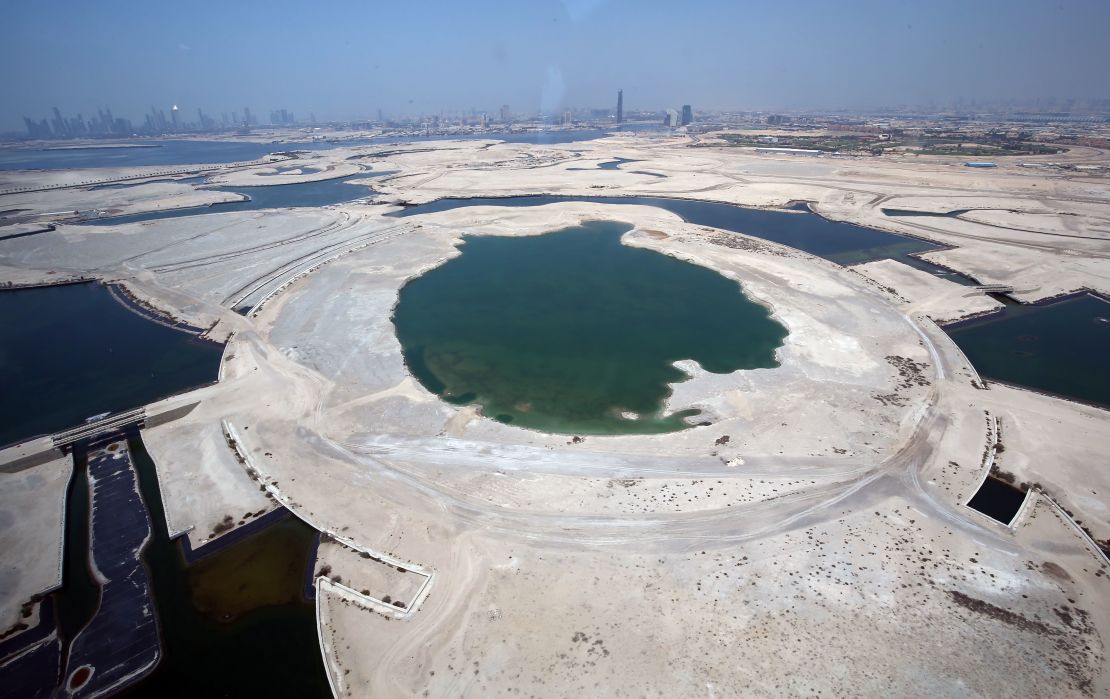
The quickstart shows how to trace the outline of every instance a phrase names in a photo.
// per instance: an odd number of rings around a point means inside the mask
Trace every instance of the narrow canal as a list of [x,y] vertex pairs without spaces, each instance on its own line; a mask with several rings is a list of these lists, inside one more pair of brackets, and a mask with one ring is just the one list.
[[597,203],[651,206],[675,213],[687,222],[749,235],[785,245],[846,265],[887,258],[902,259],[912,253],[938,249],[942,246],[927,241],[827,219],[810,212],[797,209],[781,210],[748,208],[724,203],[649,196],[563,196],[542,195],[493,198],[442,199],[408,208],[391,214],[397,218],[475,206],[497,206],[530,207],[569,201]]
[[163,659],[152,675],[119,696],[134,697],[236,697],[256,696],[331,697],[316,633],[314,605],[303,593],[315,562],[316,532],[291,515],[188,565],[180,541],[169,539],[156,472],[140,438],[134,436],[127,442],[139,476],[141,492],[155,526],[144,555],[152,580],[163,645]]
[[[138,479],[141,502],[134,516],[149,517],[153,532],[141,556],[152,587],[162,658],[154,670],[117,695],[131,697],[238,697],[268,694],[272,696],[331,697],[318,645],[311,582],[318,533],[282,509],[230,536],[229,542],[212,544],[212,553],[198,552],[185,556],[184,539],[170,539],[155,469],[138,433],[133,430],[125,439]],[[77,661],[67,662],[75,637],[85,635],[101,604],[102,590],[90,566],[88,459],[83,445],[78,448],[73,481],[68,492],[63,587],[52,595],[63,653],[61,665],[74,671]],[[29,687],[67,681],[69,677],[16,677]],[[27,672],[40,672],[40,666],[28,664]]]
[[310,182],[276,185],[235,187],[231,186],[203,187],[214,191],[246,195],[249,199],[199,207],[191,207],[117,216],[108,216],[80,221],[80,225],[115,225],[176,218],[212,213],[237,212],[276,208],[319,207],[348,202],[372,195],[373,191],[368,186],[352,184],[351,181],[384,175],[384,172],[366,172],[346,177]]

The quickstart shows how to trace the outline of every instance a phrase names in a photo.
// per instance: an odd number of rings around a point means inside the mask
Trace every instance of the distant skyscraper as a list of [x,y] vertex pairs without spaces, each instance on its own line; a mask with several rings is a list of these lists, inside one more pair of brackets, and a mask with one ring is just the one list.
[[692,109],[691,105],[683,105],[682,109],[681,120],[681,124],[684,126],[689,125],[693,120]]
[[59,108],[53,107],[54,118],[52,126],[54,135],[61,137],[69,136],[70,134],[66,121],[61,115]]
[[293,113],[284,108],[277,110],[271,110],[270,120],[271,124],[279,124],[283,125],[287,124],[291,124],[295,121]]
[[39,123],[27,117],[23,117],[30,138],[45,139],[50,139],[53,135],[46,119],[42,119]]
[[176,132],[179,126],[179,115],[178,117],[179,109],[176,104],[171,107],[171,120],[173,127]]
[[619,89],[617,99],[617,109],[616,120],[618,124],[623,123],[623,89]]
[[500,113],[500,118],[502,122],[509,122],[511,117],[510,108],[508,104],[501,106]]

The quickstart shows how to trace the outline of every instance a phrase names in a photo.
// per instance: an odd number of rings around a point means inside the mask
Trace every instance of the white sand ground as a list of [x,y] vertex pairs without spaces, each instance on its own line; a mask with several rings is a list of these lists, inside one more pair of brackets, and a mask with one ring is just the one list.
[[[0,264],[28,279],[80,273],[125,280],[135,292],[201,326],[217,320],[231,338],[220,378],[188,416],[149,431],[173,527],[207,533],[222,514],[250,511],[263,487],[300,516],[376,557],[430,572],[426,595],[396,620],[359,597],[380,598],[412,581],[340,546],[325,546],[321,560],[341,581],[320,584],[319,628],[332,683],[343,696],[644,695],[1009,695],[1100,696],[1110,690],[1105,644],[1110,612],[1103,602],[1110,568],[1054,500],[1099,538],[1110,537],[1102,456],[1110,444],[1107,412],[1007,387],[981,388],[974,370],[933,322],[991,309],[994,302],[973,290],[883,261],[846,269],[766,242],[686,224],[667,212],[644,207],[563,203],[540,209],[475,208],[402,219],[383,217],[389,206],[362,203],[322,209],[218,214],[85,231],[70,227],[0,243]],[[693,378],[676,386],[670,407],[701,407],[714,424],[663,436],[588,437],[583,441],[513,428],[437,400],[406,374],[389,318],[401,283],[456,254],[459,234],[534,235],[596,217],[636,225],[623,241],[702,264],[735,279],[790,329],[778,368],[718,376],[690,367]],[[1004,165],[991,172],[970,171],[955,159],[762,156],[727,148],[690,148],[687,138],[623,137],[546,147],[466,141],[341,149],[320,159],[337,166],[352,155],[391,175],[374,179],[383,202],[520,194],[654,194],[767,206],[808,199],[820,214],[928,238],[954,248],[926,255],[986,283],[1011,284],[1021,298],[1036,299],[1083,287],[1108,291],[1110,187],[1104,178]],[[1040,488],[1010,529],[963,506],[983,474],[1001,422],[1000,469]],[[888,217],[883,207],[935,211],[980,208],[960,218]],[[643,160],[612,171],[594,167],[616,156]]]
[[[276,505],[248,475],[227,445],[226,438],[218,423],[186,423],[171,430],[165,425],[146,430],[143,434],[144,443],[155,464],[166,509],[166,518],[171,538],[187,531],[191,546],[195,549],[216,538],[222,533],[274,509]],[[181,439],[188,439],[192,447],[187,450],[180,449]],[[232,519],[225,524],[226,516]]]
[[31,605],[28,609],[36,614],[32,617],[21,617],[21,609],[34,596],[60,586],[62,582],[62,552],[65,494],[72,471],[72,460],[66,456],[14,473],[0,473],[0,562],[0,634],[21,621],[31,627],[37,624],[37,605]]
[[964,286],[894,260],[887,259],[857,265],[853,269],[889,289],[894,290],[903,301],[902,307],[906,312],[923,314],[938,322],[947,322],[962,318],[989,313],[1003,308],[1003,304],[974,287]]
[[[231,171],[214,175],[208,178],[209,184],[225,186],[271,186],[319,181],[344,177],[360,173],[364,170],[357,163],[343,162],[323,163],[319,157],[302,157],[281,162],[276,165],[267,165]],[[308,172],[301,168],[314,168],[317,172]]]
[[84,218],[103,216],[111,216],[205,206],[227,202],[241,201],[243,197],[237,194],[199,189],[187,184],[161,182],[137,185],[123,189],[86,190],[61,189],[5,195],[5,208],[22,208],[21,217],[34,216],[38,220],[49,222],[63,222],[79,215]]

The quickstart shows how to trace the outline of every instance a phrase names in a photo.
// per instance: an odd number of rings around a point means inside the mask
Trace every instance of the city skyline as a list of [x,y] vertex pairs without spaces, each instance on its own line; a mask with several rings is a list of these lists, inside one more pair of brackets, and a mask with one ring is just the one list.
[[[318,121],[313,111],[307,120],[297,120],[294,112],[285,108],[270,109],[268,122],[260,120],[257,113],[247,105],[240,110],[220,111],[217,117],[197,106],[195,122],[179,115],[185,112],[175,103],[170,108],[168,118],[165,109],[153,106],[143,114],[141,122],[126,117],[114,116],[112,108],[98,106],[87,120],[81,111],[68,115],[56,105],[46,117],[23,116],[25,132],[8,132],[13,135],[45,139],[162,134],[211,131],[270,126],[307,126],[337,122]],[[484,126],[494,123],[510,124],[514,121],[533,121],[542,118],[565,126],[570,124],[570,119],[598,121],[611,120],[618,124],[623,121],[623,90],[618,90],[615,108],[579,107],[564,109],[562,113],[513,113],[509,104],[503,104],[497,109],[444,110],[434,115],[399,115],[386,117],[381,109],[377,110],[376,121],[367,117],[353,122],[386,124],[409,123],[439,127],[440,122]],[[639,117],[657,113],[665,116],[674,109],[669,108],[635,110]],[[683,105],[683,126],[694,120],[690,105]]]
[[[0,132],[23,131],[23,116],[41,119],[56,106],[66,113],[95,114],[98,107],[137,121],[153,104],[164,110],[175,103],[194,116],[197,105],[210,115],[248,106],[262,114],[275,107],[329,121],[368,119],[379,109],[398,117],[491,108],[508,102],[520,113],[561,114],[569,108],[609,106],[618,87],[629,91],[629,109],[666,109],[690,102],[708,109],[783,110],[860,110],[904,106],[934,108],[1040,100],[1057,108],[1110,98],[1110,77],[1098,68],[1110,61],[1110,49],[1098,33],[1110,20],[1110,5],[1078,0],[1051,7],[1033,2],[984,2],[970,8],[946,1],[924,9],[863,3],[835,9],[804,1],[791,11],[798,20],[785,27],[773,9],[697,2],[685,13],[649,12],[644,5],[590,0],[499,6],[485,12],[441,3],[418,16],[405,8],[348,6],[324,13],[292,3],[274,2],[265,13],[251,7],[224,7],[200,0],[187,8],[124,3],[113,10],[47,2],[10,8],[11,20],[0,31],[0,56],[20,71],[7,71],[1,80],[7,97],[0,109]],[[418,24],[417,44],[378,28]],[[52,37],[44,50],[39,37]]]
[[[343,120],[319,119],[310,109],[308,118],[296,119],[296,112],[283,107],[270,109],[268,121],[261,119],[252,107],[208,112],[202,107],[195,107],[196,120],[178,115],[195,111],[182,109],[175,103],[168,110],[155,106],[142,113],[139,120],[114,115],[112,106],[97,106],[86,119],[84,112],[68,112],[56,106],[46,115],[22,115],[22,127],[0,132],[0,136],[35,139],[55,139],[227,131],[243,128],[281,126],[305,127],[330,124],[437,127],[450,124],[485,127],[495,123],[534,122],[568,125],[568,115],[576,122],[596,124],[607,120],[619,124],[629,120],[626,114],[634,114],[633,121],[650,121],[657,117],[664,125],[687,126],[695,120],[692,105],[674,101],[673,105],[625,110],[623,106],[623,90],[618,90],[615,103],[612,107],[570,106],[558,112],[513,112],[508,104],[495,108],[445,109],[435,113],[386,114],[379,107],[375,114]],[[937,108],[932,114],[994,114],[1009,110],[1016,117],[1022,114],[1065,117],[1069,116],[1105,118],[1110,116],[1110,100],[1045,100],[1034,100],[984,103],[960,100]],[[917,115],[914,109],[902,107],[865,110],[817,110],[719,109],[701,110],[707,114],[774,115],[778,112],[819,115],[852,114],[860,117],[894,115],[900,112]]]

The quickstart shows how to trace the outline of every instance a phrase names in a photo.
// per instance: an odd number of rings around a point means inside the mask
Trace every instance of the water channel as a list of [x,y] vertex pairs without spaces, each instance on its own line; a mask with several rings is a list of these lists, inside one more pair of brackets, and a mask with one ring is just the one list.
[[130,409],[214,381],[224,346],[197,339],[193,334],[152,322],[116,299],[108,287],[94,282],[28,289],[0,291],[0,371],[8,400],[0,401],[0,446],[73,427],[93,415]]
[[154,536],[143,555],[150,571],[163,643],[163,658],[154,672],[120,697],[233,697],[260,696],[331,697],[316,634],[314,604],[302,594],[314,564],[316,531],[291,515],[188,565],[178,540],[169,539],[155,469],[140,439],[132,438],[128,445],[139,476],[141,492],[154,524]]
[[222,164],[255,160],[276,152],[327,150],[342,146],[346,147],[442,140],[498,140],[513,143],[560,144],[597,139],[607,135],[608,131],[597,129],[552,130],[450,134],[397,134],[366,138],[337,138],[326,140],[279,142],[251,142],[228,140],[215,141],[170,139],[146,139],[76,147],[66,146],[43,148],[0,148],[0,170],[50,170],[119,167],[148,167],[199,164]]
[[939,245],[923,240],[827,219],[811,213],[794,210],[755,209],[724,203],[659,197],[633,196],[604,197],[598,196],[563,196],[541,195],[496,198],[442,199],[404,209],[391,215],[401,217],[445,211],[472,206],[495,206],[532,207],[561,202],[576,201],[595,203],[652,206],[675,213],[687,222],[745,234],[793,247],[844,265],[848,265],[886,258],[903,259],[911,253],[939,249]]
[[277,208],[318,207],[353,201],[374,194],[368,186],[352,184],[347,182],[387,174],[384,172],[365,172],[350,176],[325,180],[278,185],[254,186],[225,186],[204,188],[221,192],[241,194],[250,198],[246,200],[216,204],[209,206],[180,208],[161,211],[94,218],[78,222],[84,225],[114,225],[183,217],[209,213],[246,211]]

